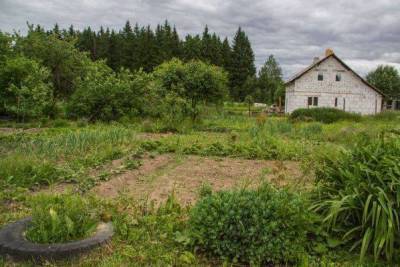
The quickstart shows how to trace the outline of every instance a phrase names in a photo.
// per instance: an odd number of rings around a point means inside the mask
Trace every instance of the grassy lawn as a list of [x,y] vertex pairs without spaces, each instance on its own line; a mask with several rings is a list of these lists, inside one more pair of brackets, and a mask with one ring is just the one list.
[[[95,201],[98,213],[111,216],[116,232],[111,243],[88,254],[66,261],[45,263],[50,265],[73,266],[208,266],[225,264],[223,260],[210,257],[188,246],[186,232],[190,210],[206,186],[215,191],[236,188],[254,188],[266,181],[277,187],[305,194],[314,187],[314,166],[320,156],[327,155],[334,157],[341,151],[350,149],[367,137],[377,138],[384,131],[394,131],[399,129],[400,115],[385,117],[364,117],[360,122],[344,121],[328,124],[313,122],[291,122],[285,117],[250,117],[232,112],[218,115],[211,114],[203,118],[202,122],[179,133],[157,133],[149,125],[157,122],[141,121],[107,124],[87,124],[69,121],[59,121],[18,125],[9,122],[0,124],[0,226],[31,214],[30,199],[40,192],[51,194],[78,193]],[[328,251],[305,256],[300,266],[332,266],[335,262],[341,266],[355,266],[359,257],[344,250]],[[33,265],[29,262],[17,262],[0,257],[0,266]],[[247,111],[242,107],[231,107],[232,110]]]

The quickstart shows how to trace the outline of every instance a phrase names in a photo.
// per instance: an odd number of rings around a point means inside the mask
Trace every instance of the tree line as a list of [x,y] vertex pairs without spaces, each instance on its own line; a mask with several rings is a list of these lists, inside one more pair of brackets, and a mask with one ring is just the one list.
[[0,33],[0,116],[8,116],[20,121],[25,121],[29,119],[64,118],[81,119],[91,121],[109,121],[137,117],[149,117],[158,119],[168,128],[174,129],[187,119],[196,120],[201,111],[202,107],[212,105],[222,105],[223,101],[228,99],[228,89],[229,81],[227,72],[223,68],[195,59],[183,61],[175,57],[160,64],[147,71],[140,67],[137,71],[122,66],[116,71],[111,68],[107,59],[92,60],[90,52],[80,51],[76,37],[66,38],[66,35],[55,32],[46,32],[37,26],[30,25],[28,34],[24,36]]
[[201,34],[193,35],[189,34],[181,39],[175,26],[171,26],[168,21],[156,26],[154,30],[149,26],[132,25],[128,20],[122,29],[118,30],[101,27],[97,31],[88,27],[82,30],[75,30],[72,25],[67,29],[62,29],[56,24],[53,29],[47,31],[39,25],[35,27],[29,24],[29,32],[37,32],[56,36],[63,40],[72,41],[79,50],[87,52],[92,60],[105,59],[108,66],[117,71],[123,68],[135,71],[142,69],[146,72],[150,72],[158,65],[173,58],[177,58],[185,62],[192,60],[199,60],[209,64],[221,67],[228,72],[229,84],[229,95],[233,101],[243,101],[247,95],[252,95],[256,102],[273,103],[282,89],[282,72],[277,62],[273,56],[268,59],[257,77],[253,50],[250,42],[245,32],[239,27],[231,43],[227,37],[222,38],[215,33],[210,32],[207,25]]

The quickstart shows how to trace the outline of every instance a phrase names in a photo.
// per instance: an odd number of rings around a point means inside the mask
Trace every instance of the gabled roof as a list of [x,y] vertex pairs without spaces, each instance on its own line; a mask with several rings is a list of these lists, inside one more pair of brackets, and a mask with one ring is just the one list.
[[332,52],[330,52],[324,57],[315,62],[308,67],[304,69],[290,78],[289,80],[285,82],[285,86],[293,82],[301,77],[309,71],[315,67],[319,65],[329,58],[332,57],[334,58],[349,71],[351,72],[357,77],[366,85],[375,91],[383,96],[385,96],[385,94],[375,87],[368,82],[362,77],[354,71],[338,57]]

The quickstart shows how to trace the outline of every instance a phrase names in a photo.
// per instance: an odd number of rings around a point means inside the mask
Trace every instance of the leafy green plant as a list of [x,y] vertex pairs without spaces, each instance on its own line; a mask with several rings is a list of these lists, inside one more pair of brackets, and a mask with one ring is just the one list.
[[334,108],[320,107],[322,108],[304,108],[298,109],[294,111],[290,114],[290,119],[294,121],[305,121],[312,120],[324,123],[332,123],[340,120],[344,120],[361,121],[361,115],[354,113],[345,112],[345,111]]
[[190,234],[194,246],[212,255],[228,260],[254,264],[268,264],[291,263],[296,262],[301,254],[305,253],[307,228],[309,213],[302,198],[298,195],[282,190],[277,190],[265,184],[256,190],[242,189],[212,193],[207,193],[191,210],[189,222]]
[[320,166],[316,172],[318,184],[313,208],[324,216],[324,222],[329,230],[342,238],[343,243],[350,244],[352,250],[360,247],[360,258],[364,259],[367,254],[372,253],[376,261],[382,256],[391,262],[396,256],[396,248],[400,243],[400,227],[399,220],[400,198],[400,167],[399,163],[400,153],[400,140],[396,137],[382,137],[378,139],[368,139],[358,144],[350,151],[343,151],[339,157],[326,157],[322,159]]
[[31,199],[32,213],[32,222],[26,233],[26,237],[33,242],[38,243],[58,243],[81,239],[86,237],[93,233],[97,226],[98,221],[98,217],[89,200],[83,198],[79,196],[70,194],[66,195],[46,195],[42,194],[36,196]]
[[1,102],[0,111],[4,110],[8,114],[14,116],[19,121],[23,121],[27,118],[36,118],[42,116],[47,105],[49,105],[52,98],[52,91],[49,82],[49,70],[42,66],[36,61],[19,55],[18,57],[7,59],[4,65],[0,70],[0,86],[2,89],[0,92],[0,96]]

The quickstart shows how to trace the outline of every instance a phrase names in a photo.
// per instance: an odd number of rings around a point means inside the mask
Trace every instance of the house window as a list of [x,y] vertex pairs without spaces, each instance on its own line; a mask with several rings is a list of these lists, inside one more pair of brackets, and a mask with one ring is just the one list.
[[341,77],[342,79],[341,74],[342,73],[337,73],[336,76],[336,80],[337,82],[341,81]]
[[339,106],[338,105],[338,98],[336,96],[335,101],[335,107]]
[[323,81],[323,74],[324,73],[320,72],[318,74],[318,81]]
[[318,106],[318,97],[308,97],[308,106]]

